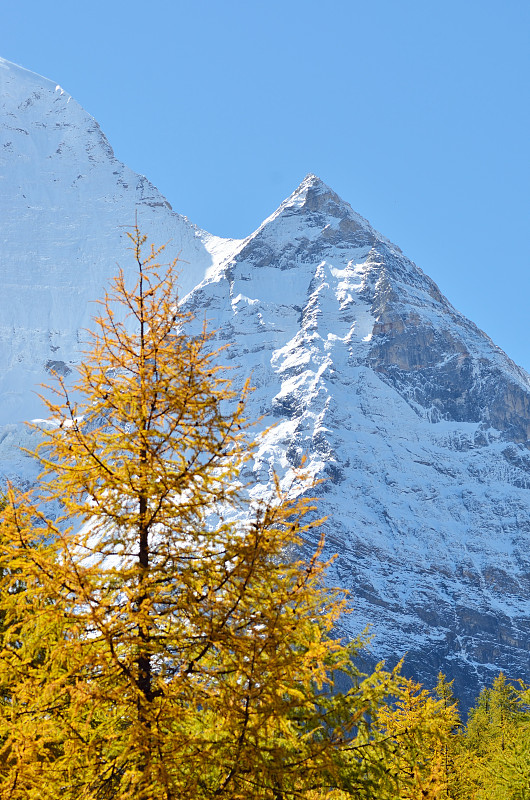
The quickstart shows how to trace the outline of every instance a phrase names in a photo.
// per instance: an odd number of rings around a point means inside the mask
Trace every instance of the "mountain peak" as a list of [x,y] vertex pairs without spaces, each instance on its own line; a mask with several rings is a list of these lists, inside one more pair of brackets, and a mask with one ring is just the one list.
[[359,214],[328,185],[314,173],[308,173],[293,193],[282,203],[278,209],[266,222],[278,216],[304,215],[314,224],[319,225],[326,224],[326,218],[335,225],[342,221],[342,227],[353,227],[358,232],[362,230],[371,240],[386,240],[374,230],[368,221]]
[[308,173],[303,180],[296,191],[306,190],[307,188],[311,188],[320,191],[332,191],[330,187],[320,178],[316,174],[312,173]]
[[278,255],[285,245],[290,252],[293,241],[305,240],[313,242],[319,239],[323,245],[357,247],[373,246],[377,242],[391,243],[373,229],[369,222],[360,215],[329,186],[313,173],[309,173],[291,195],[284,200],[281,204],[245,242],[250,243],[258,241],[265,243],[267,247]]
[[282,205],[286,204],[290,207],[294,206],[299,208],[303,211],[323,211],[327,213],[331,212],[333,216],[342,216],[352,211],[351,206],[340,198],[336,192],[316,175],[309,173],[293,193],[286,199]]

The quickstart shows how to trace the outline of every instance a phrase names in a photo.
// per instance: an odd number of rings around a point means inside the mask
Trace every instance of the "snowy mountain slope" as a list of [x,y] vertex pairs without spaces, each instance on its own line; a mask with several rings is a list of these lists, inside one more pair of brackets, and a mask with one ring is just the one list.
[[313,175],[304,182],[216,274],[190,293],[187,305],[210,319],[221,343],[231,342],[228,363],[238,365],[240,379],[251,373],[255,387],[251,416],[265,415],[264,425],[277,422],[259,450],[254,473],[264,485],[274,467],[288,480],[291,469],[307,454],[314,475],[327,478],[321,489],[321,512],[330,515],[326,526],[328,554],[339,554],[332,568],[333,580],[351,591],[354,613],[343,621],[349,635],[370,623],[375,634],[374,657],[393,657],[408,651],[406,666],[432,684],[440,667],[454,676],[469,699],[490,671],[528,677],[527,653],[530,644],[529,467],[528,439],[530,384],[528,376],[441,295],[434,283]]
[[136,174],[115,159],[112,149],[97,124],[59,85],[0,59],[0,221],[2,302],[0,306],[0,422],[19,420],[35,414],[39,404],[29,390],[28,377],[36,384],[45,377],[45,364],[66,370],[70,361],[76,359],[84,329],[97,309],[90,302],[101,296],[116,268],[117,257],[131,271],[134,267],[125,249],[124,230],[134,224],[136,212],[141,229],[156,243],[168,242],[167,257],[179,255],[184,261],[181,274],[182,292],[186,292],[200,281],[214,262],[211,252],[226,243],[199,230],[185,218],[173,212],[169,204],[146,178]]
[[40,384],[48,379],[50,368],[66,374],[79,357],[88,325],[97,309],[93,301],[101,297],[116,269],[117,260],[133,274],[134,266],[124,231],[134,224],[136,213],[140,229],[156,244],[168,242],[165,258],[182,258],[181,287],[184,293],[197,284],[234,243],[211,236],[171,210],[169,203],[145,177],[136,174],[119,162],[95,120],[88,114],[59,85],[0,58],[0,278],[2,289],[0,308],[0,473],[34,474],[28,458],[22,460],[15,445],[28,437],[20,422],[42,415],[42,405],[36,393]]
[[0,223],[2,299],[0,306],[0,474],[24,481],[34,478],[35,466],[17,449],[34,437],[21,423],[43,413],[34,391],[53,368],[66,374],[79,359],[85,328],[118,260],[130,271],[123,226],[132,225],[137,212],[140,226],[155,243],[171,240],[167,254],[185,259],[181,280],[186,305],[216,328],[219,344],[232,343],[225,355],[237,384],[250,374],[256,389],[250,401],[249,416],[264,415],[263,426],[276,422],[262,441],[253,466],[259,492],[265,489],[275,468],[285,480],[306,454],[313,474],[327,479],[319,488],[321,513],[330,515],[326,527],[328,554],[338,553],[329,579],[351,590],[353,613],[343,620],[344,631],[351,635],[370,623],[375,634],[373,657],[395,658],[408,651],[406,668],[432,685],[439,668],[456,677],[465,698],[473,695],[481,681],[500,670],[529,679],[530,617],[529,598],[530,379],[490,339],[454,309],[428,277],[317,178],[310,175],[257,231],[241,242],[214,238],[174,212],[152,184],[117,161],[96,122],[57,85],[0,59]]

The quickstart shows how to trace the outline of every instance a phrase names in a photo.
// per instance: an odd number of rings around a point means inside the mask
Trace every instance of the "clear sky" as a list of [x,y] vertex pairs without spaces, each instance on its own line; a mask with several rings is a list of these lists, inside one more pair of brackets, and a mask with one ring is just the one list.
[[366,0],[141,0],[3,0],[0,18],[0,55],[59,83],[97,119],[120,159],[155,183],[175,209],[215,235],[245,237],[289,195],[308,172],[315,172],[437,282],[452,303],[480,326],[518,363],[530,370],[529,320],[530,276],[530,3],[526,0]]

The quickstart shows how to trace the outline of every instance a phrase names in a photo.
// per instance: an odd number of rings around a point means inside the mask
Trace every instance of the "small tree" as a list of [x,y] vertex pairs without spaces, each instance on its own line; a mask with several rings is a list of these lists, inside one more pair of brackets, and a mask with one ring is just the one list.
[[442,747],[442,762],[445,791],[444,797],[451,798],[451,800],[459,800],[465,796],[461,772],[458,761],[462,748],[461,736],[462,726],[458,712],[458,701],[454,694],[453,688],[454,680],[448,681],[444,673],[439,672],[435,693],[443,705],[444,715],[448,721],[452,721],[452,730],[446,729],[446,733],[453,735],[446,735]]
[[419,684],[411,680],[405,680],[393,706],[383,705],[378,713],[378,722],[391,743],[392,757],[386,760],[395,779],[395,786],[390,794],[380,793],[380,799],[398,797],[403,800],[439,800],[454,796],[448,774],[447,755],[453,732],[459,723],[456,705],[452,698],[451,684],[446,683],[445,676],[440,674],[436,691],[438,698],[434,698]]
[[483,688],[477,700],[475,707],[471,709],[464,741],[467,758],[466,763],[470,795],[478,800],[525,800],[530,797],[530,714],[528,708],[528,687],[522,683],[519,689],[508,682],[502,671],[494,680],[492,686]]
[[[39,490],[21,497],[11,490],[0,533],[0,611],[3,620],[0,659],[0,798],[100,800],[179,800],[209,798],[295,798],[323,787],[339,787],[368,798],[384,770],[385,745],[371,738],[370,722],[387,693],[396,691],[395,677],[379,671],[366,678],[351,663],[361,641],[345,646],[331,635],[345,601],[322,587],[321,546],[309,563],[291,561],[287,555],[309,529],[318,526],[303,478],[297,479],[288,498],[276,483],[271,498],[250,504],[240,484],[240,472],[251,452],[244,409],[248,385],[238,403],[211,349],[211,333],[188,334],[189,315],[180,310],[175,293],[174,268],[158,265],[159,249],[143,255],[145,240],[136,226],[130,236],[139,278],[130,289],[121,270],[106,298],[76,383],[69,393],[60,379],[55,402],[47,401],[51,424],[38,454],[44,469]],[[349,673],[353,687],[346,695],[331,692],[337,671]],[[60,502],[62,513],[53,519],[48,509]]]

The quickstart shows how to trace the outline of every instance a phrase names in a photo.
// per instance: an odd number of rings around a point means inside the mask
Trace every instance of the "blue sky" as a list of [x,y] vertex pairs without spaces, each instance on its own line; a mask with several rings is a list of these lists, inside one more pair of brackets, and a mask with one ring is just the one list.
[[3,0],[1,17],[0,55],[58,82],[98,120],[120,159],[155,183],[176,209],[213,234],[238,237],[247,235],[295,188],[307,172],[316,173],[432,277],[455,306],[477,323],[518,363],[530,370],[530,349],[527,336],[530,289],[530,3],[526,0],[446,0],[442,3],[429,0],[187,0],[101,0],[81,1]]

